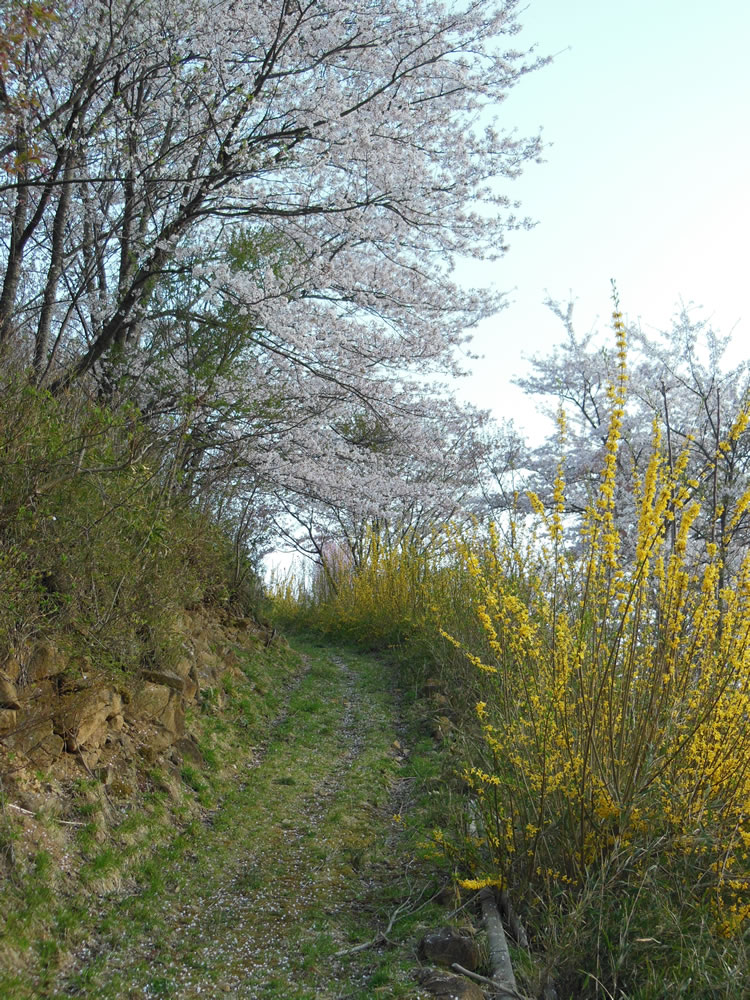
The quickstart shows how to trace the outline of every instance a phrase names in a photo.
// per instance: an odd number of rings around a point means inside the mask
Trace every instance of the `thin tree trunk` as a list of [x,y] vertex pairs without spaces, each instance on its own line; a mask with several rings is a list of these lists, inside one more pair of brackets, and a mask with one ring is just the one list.
[[[23,253],[23,235],[26,223],[30,187],[22,183],[17,190],[16,203],[11,228],[10,242],[6,272],[0,299],[0,347],[7,342],[11,332],[11,323],[20,276]],[[19,157],[23,158],[28,152],[28,145],[23,125],[17,129]],[[20,181],[24,181],[27,176],[27,164],[22,160],[19,170]]]
[[62,188],[53,224],[50,262],[35,342],[34,367],[37,377],[43,370],[48,350],[52,315],[57,294],[57,289],[63,263],[65,227],[67,221],[73,185],[70,183],[74,160],[73,154],[69,151],[66,158]]

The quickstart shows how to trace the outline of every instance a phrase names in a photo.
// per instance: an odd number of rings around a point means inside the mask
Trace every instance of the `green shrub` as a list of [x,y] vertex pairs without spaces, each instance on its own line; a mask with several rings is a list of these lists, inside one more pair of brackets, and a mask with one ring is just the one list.
[[147,660],[167,661],[176,654],[173,616],[178,609],[203,602],[224,604],[230,596],[232,548],[224,533],[177,486],[174,457],[130,404],[114,408],[87,397],[80,387],[55,397],[28,384],[24,379],[7,377],[0,389],[0,663],[10,650],[41,635],[53,634],[72,656],[90,656],[98,668],[131,671]]

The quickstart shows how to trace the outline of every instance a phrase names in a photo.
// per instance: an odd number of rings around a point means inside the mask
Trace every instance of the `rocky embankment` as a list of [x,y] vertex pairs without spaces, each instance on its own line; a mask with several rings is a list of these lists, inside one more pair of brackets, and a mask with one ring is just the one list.
[[63,779],[89,771],[103,781],[113,796],[127,798],[136,784],[139,768],[162,757],[175,764],[196,758],[197,746],[188,722],[191,706],[201,699],[212,699],[220,708],[227,678],[242,676],[237,663],[237,647],[269,642],[270,631],[252,620],[199,609],[184,612],[175,623],[179,656],[170,658],[169,666],[153,663],[132,674],[101,670],[92,657],[71,656],[52,640],[42,640],[20,646],[0,667],[0,770],[7,795],[14,785],[25,805],[37,808],[27,777],[36,773]]

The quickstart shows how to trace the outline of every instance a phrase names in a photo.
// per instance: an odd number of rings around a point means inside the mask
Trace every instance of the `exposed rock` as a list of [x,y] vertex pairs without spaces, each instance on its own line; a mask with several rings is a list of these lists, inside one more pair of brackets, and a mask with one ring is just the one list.
[[207,644],[200,643],[195,646],[195,653],[194,670],[198,675],[199,679],[202,681],[204,677],[211,683],[216,683],[226,667],[220,658]]
[[76,775],[81,761],[91,768],[109,768],[114,760],[117,768],[139,757],[155,763],[172,747],[178,759],[200,766],[205,762],[193,738],[186,738],[185,710],[200,694],[208,710],[220,710],[225,700],[222,680],[230,678],[245,679],[239,669],[235,641],[245,642],[254,626],[252,621],[232,618],[220,623],[200,608],[178,614],[177,634],[182,640],[182,650],[175,659],[140,669],[138,679],[126,667],[132,661],[122,653],[123,672],[116,681],[80,650],[65,653],[52,639],[36,640],[12,650],[0,667],[0,753],[14,753],[15,767],[45,767],[57,761],[55,774],[64,780]]
[[64,747],[63,739],[53,731],[52,718],[25,717],[25,713],[18,713],[17,728],[6,737],[5,742],[7,746],[24,754],[34,766],[45,767],[62,755]]
[[17,714],[16,710],[3,708],[0,708],[0,735],[3,735],[16,729],[17,723]]
[[171,689],[163,685],[147,682],[139,690],[134,693],[127,708],[126,715],[127,719],[141,719],[149,721],[158,718],[165,709],[170,699]]
[[137,740],[140,755],[153,762],[159,753],[169,747],[185,734],[185,702],[178,692],[166,686],[147,682],[135,693],[126,711],[126,718],[137,728]]
[[117,713],[109,718],[108,719],[108,726],[110,733],[118,732],[124,727],[124,717],[122,713]]
[[174,673],[184,681],[188,678],[193,667],[193,660],[188,657],[182,657],[172,667]]
[[109,740],[122,749],[126,757],[131,758],[135,755],[135,745],[133,740],[127,732],[123,731],[116,735],[110,734]]
[[149,764],[155,764],[162,753],[173,745],[176,735],[171,731],[157,723],[139,727],[136,741],[138,754]]
[[136,738],[139,754],[150,762],[155,762],[158,754],[170,747],[185,734],[185,701],[175,689],[148,681],[134,695],[126,710],[126,719],[137,729]]
[[235,647],[232,645],[225,643],[220,646],[217,650],[217,654],[222,664],[236,667],[237,661],[237,655]]
[[417,973],[417,979],[423,989],[442,1000],[485,1000],[485,995],[479,986],[464,977],[449,974],[435,970],[423,969]]
[[202,766],[205,761],[195,741],[189,737],[185,737],[176,741],[174,745],[174,749],[182,758],[192,764]]
[[114,796],[121,799],[128,799],[133,797],[136,791],[136,787],[133,781],[123,777],[119,777],[113,779],[108,788],[109,793]]
[[104,765],[99,767],[95,773],[96,778],[106,786],[110,784],[114,777],[114,771],[111,765]]
[[172,736],[171,743],[176,738],[180,738],[184,735],[185,727],[185,708],[182,699],[178,696],[172,696],[158,719],[159,724],[163,726]]
[[35,682],[19,689],[19,695],[22,699],[24,708],[31,709],[29,708],[44,706],[48,708],[57,698],[59,694],[58,686],[55,679],[50,678]]
[[193,703],[196,699],[199,690],[199,686],[196,680],[195,681],[191,675],[184,680],[184,690],[183,695],[187,703]]
[[64,748],[63,740],[53,732],[52,711],[57,697],[55,683],[49,679],[18,689],[20,708],[14,713],[16,717],[15,725],[5,738],[5,742],[8,747],[25,755],[30,763],[38,767],[45,767],[60,756]]
[[122,714],[122,699],[118,692],[107,686],[97,686],[62,696],[55,707],[54,714],[54,731],[64,739],[68,750],[72,753],[84,748],[90,751],[100,747],[106,737],[108,730],[108,720]]
[[24,654],[20,651],[13,651],[2,664],[2,672],[14,682],[18,681],[23,667]]
[[64,749],[64,743],[60,736],[52,732],[45,735],[41,741],[36,751],[32,751],[32,759],[42,767],[60,757]]
[[419,956],[426,960],[450,967],[454,962],[471,971],[475,971],[479,962],[478,950],[474,941],[471,937],[452,927],[444,927],[439,930],[428,932],[423,938],[419,946]]
[[184,679],[175,672],[148,668],[141,670],[141,676],[148,681],[154,684],[168,687],[181,693],[184,691]]
[[88,749],[80,745],[77,750],[78,755],[83,762],[88,772],[93,773],[93,769],[97,766],[102,754],[102,746],[97,746],[93,749]]
[[232,617],[229,623],[231,627],[240,631],[245,631],[257,629],[257,625],[251,618],[245,617]]
[[11,709],[18,709],[21,707],[16,686],[12,679],[6,673],[0,672],[0,708]]
[[68,659],[59,649],[47,641],[41,641],[34,646],[27,668],[27,682],[31,683],[63,673],[68,666]]

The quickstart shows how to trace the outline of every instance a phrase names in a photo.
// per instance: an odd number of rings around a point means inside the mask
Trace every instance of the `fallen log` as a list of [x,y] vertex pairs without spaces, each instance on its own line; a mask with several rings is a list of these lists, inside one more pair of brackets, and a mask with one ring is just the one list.
[[495,987],[498,997],[517,998],[519,995],[504,931],[494,892],[491,888],[487,887],[481,890],[479,894],[484,924],[488,940],[491,971],[491,980]]

